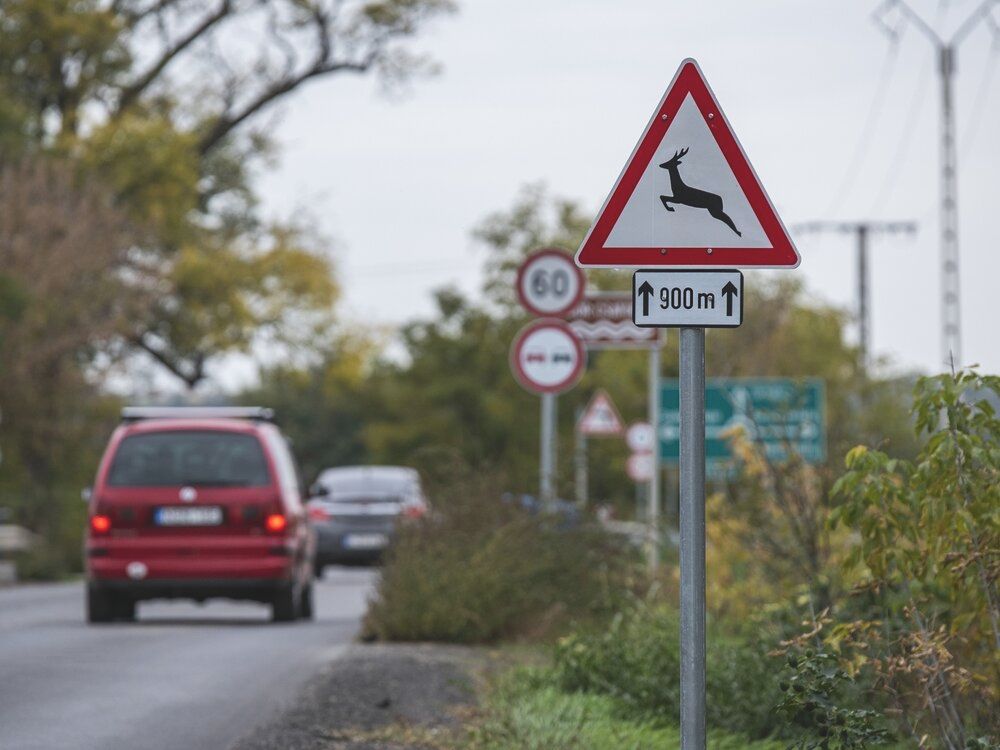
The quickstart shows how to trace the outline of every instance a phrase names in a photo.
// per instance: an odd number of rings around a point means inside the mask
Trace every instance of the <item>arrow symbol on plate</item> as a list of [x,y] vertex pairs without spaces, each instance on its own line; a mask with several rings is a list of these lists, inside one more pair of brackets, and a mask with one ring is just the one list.
[[727,316],[733,316],[733,300],[739,293],[735,285],[730,280],[723,288],[721,294],[726,297]]
[[653,288],[648,281],[644,281],[642,285],[640,285],[637,291],[639,296],[642,297],[643,312],[643,316],[649,316],[649,299],[653,296],[654,292]]

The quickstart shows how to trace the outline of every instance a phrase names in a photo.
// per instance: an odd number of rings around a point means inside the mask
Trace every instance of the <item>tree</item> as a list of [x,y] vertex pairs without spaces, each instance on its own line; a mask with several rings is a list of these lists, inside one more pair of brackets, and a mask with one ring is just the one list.
[[372,362],[377,349],[377,341],[364,336],[339,333],[319,353],[318,360],[304,367],[291,364],[282,364],[264,368],[261,374],[261,384],[239,395],[236,400],[248,404],[264,404],[275,409],[282,430],[290,438],[305,481],[312,482],[323,469],[340,465],[362,464],[371,459],[362,435],[373,408],[371,377]]
[[532,183],[522,188],[509,209],[488,214],[474,229],[473,235],[488,251],[485,266],[486,281],[483,288],[488,298],[508,311],[520,309],[514,287],[517,268],[530,252],[543,247],[556,247],[569,251],[579,244],[589,226],[589,218],[573,200],[551,196],[543,183]]
[[364,429],[365,441],[373,457],[385,462],[418,464],[421,468],[432,469],[436,463],[459,461],[467,466],[483,466],[502,470],[515,485],[511,489],[532,489],[537,477],[537,399],[520,388],[506,366],[507,350],[523,319],[492,314],[455,291],[445,289],[436,294],[438,311],[435,319],[411,323],[402,331],[406,362],[380,362],[373,375],[373,411]]
[[0,503],[13,508],[17,520],[43,536],[48,544],[40,553],[50,557],[48,572],[64,571],[79,565],[79,536],[84,508],[78,500],[80,488],[89,482],[113,418],[113,403],[100,395],[93,382],[96,373],[95,352],[110,346],[127,331],[131,320],[147,313],[149,296],[143,292],[141,270],[132,266],[131,257],[141,237],[113,202],[109,193],[92,181],[79,181],[72,166],[40,160],[27,160],[0,168],[0,251],[5,303],[0,319],[0,404],[5,422],[1,438],[4,460],[0,491]]
[[144,272],[156,275],[159,303],[129,329],[126,338],[192,387],[204,378],[208,358],[229,350],[246,350],[261,330],[274,337],[294,337],[303,317],[327,313],[336,295],[328,261],[300,227],[269,224],[259,218],[251,172],[271,151],[264,114],[304,85],[323,76],[376,74],[386,82],[399,82],[429,68],[429,60],[412,52],[408,44],[429,20],[452,9],[450,0],[27,0],[7,0],[0,7],[0,147],[6,155],[44,151],[63,155],[108,183],[133,220],[152,230],[144,248]]
[[[710,553],[716,563],[712,600],[718,611],[743,616],[765,604],[780,600],[789,589],[806,593],[817,611],[828,605],[840,584],[836,565],[843,553],[843,531],[832,535],[827,520],[835,503],[829,493],[846,453],[858,440],[870,439],[897,457],[911,457],[919,450],[898,379],[874,380],[863,375],[857,349],[844,338],[848,319],[841,310],[812,300],[800,281],[784,278],[773,281],[751,276],[747,285],[747,309],[753,311],[739,331],[709,331],[706,358],[709,376],[772,376],[788,378],[820,377],[825,384],[827,461],[816,465],[806,464],[789,445],[786,460],[772,460],[740,431],[731,434],[735,477],[719,486],[709,501],[708,526]],[[667,345],[676,352],[676,338]]]

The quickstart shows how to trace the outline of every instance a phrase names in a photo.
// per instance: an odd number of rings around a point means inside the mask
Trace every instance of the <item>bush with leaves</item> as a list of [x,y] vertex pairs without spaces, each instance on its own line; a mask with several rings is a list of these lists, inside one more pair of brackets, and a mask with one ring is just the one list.
[[[631,713],[644,719],[675,723],[680,711],[680,682],[679,625],[676,611],[669,607],[639,603],[616,616],[607,629],[589,633],[577,633],[560,640],[556,651],[555,666],[561,688],[565,690],[603,693],[613,696]],[[707,660],[707,719],[711,727],[740,733],[752,739],[766,738],[778,728],[771,711],[780,697],[777,687],[777,661],[767,656],[764,645],[714,634],[709,640]]]
[[599,529],[567,522],[566,517],[529,513],[516,503],[501,500],[503,483],[496,474],[465,469],[431,480],[429,496],[436,510],[424,519],[404,525],[388,557],[366,617],[365,632],[371,638],[406,641],[423,640],[465,643],[493,642],[504,639],[545,638],[569,622],[609,616],[620,603],[635,561],[619,540]]
[[848,565],[860,579],[853,604],[854,622],[844,618],[826,636],[846,661],[869,664],[876,674],[877,684],[919,746],[960,750],[972,742],[1000,743],[1000,596],[996,587],[1000,573],[1000,423],[990,402],[1000,401],[1000,378],[968,371],[922,379],[916,385],[914,410],[919,430],[927,433],[927,441],[914,462],[892,459],[883,453],[858,446],[847,455],[847,471],[833,489],[843,503],[832,513],[831,522],[851,528],[858,538]]
[[856,692],[855,680],[840,666],[836,654],[806,648],[788,652],[786,669],[778,686],[784,695],[777,708],[792,726],[802,731],[802,736],[795,740],[792,747],[807,750],[858,750],[887,744],[890,735],[884,726],[884,718],[880,712],[866,708],[856,707],[856,694],[845,700],[845,694]]

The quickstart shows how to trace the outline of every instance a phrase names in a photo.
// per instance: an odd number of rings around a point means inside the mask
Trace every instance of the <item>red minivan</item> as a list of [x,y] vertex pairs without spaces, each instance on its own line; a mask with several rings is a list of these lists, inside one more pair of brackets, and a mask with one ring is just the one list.
[[270,604],[275,622],[312,617],[312,562],[316,540],[303,508],[298,472],[287,442],[272,421],[272,411],[259,408],[224,407],[130,408],[123,409],[122,420],[103,455],[89,499],[89,520],[85,543],[88,623],[135,619],[137,601],[158,598],[187,598],[202,601],[215,597],[261,601]]

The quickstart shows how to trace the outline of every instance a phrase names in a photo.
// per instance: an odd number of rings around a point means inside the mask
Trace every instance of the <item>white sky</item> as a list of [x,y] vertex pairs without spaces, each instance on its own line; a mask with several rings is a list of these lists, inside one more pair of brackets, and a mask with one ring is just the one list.
[[[931,45],[911,27],[903,36],[885,88],[884,101],[858,161],[858,145],[886,61],[889,42],[870,19],[876,0],[667,2],[663,0],[463,0],[459,15],[437,22],[417,43],[444,65],[441,76],[415,83],[407,97],[386,98],[372,79],[330,79],[310,85],[285,104],[276,134],[282,159],[277,170],[260,178],[265,205],[276,216],[307,208],[335,241],[346,318],[361,324],[398,323],[432,312],[431,290],[450,283],[476,294],[484,255],[468,233],[488,213],[509,207],[522,184],[543,179],[554,194],[576,199],[592,211],[600,206],[682,58],[697,58],[786,225],[814,219],[917,219],[921,226],[917,238],[875,238],[871,253],[874,350],[901,367],[939,370],[938,173],[938,82]],[[1000,65],[984,26],[965,41],[959,54],[957,90],[959,149],[964,361],[1000,372],[1000,325],[995,312],[1000,265],[995,220],[1000,189],[1000,77],[983,77]],[[853,307],[855,256],[850,236],[796,237],[803,262],[797,271],[818,298]],[[979,0],[912,0],[938,28],[951,29],[977,6]]]

